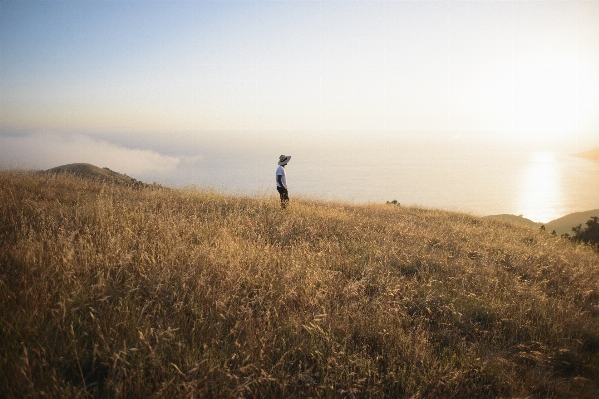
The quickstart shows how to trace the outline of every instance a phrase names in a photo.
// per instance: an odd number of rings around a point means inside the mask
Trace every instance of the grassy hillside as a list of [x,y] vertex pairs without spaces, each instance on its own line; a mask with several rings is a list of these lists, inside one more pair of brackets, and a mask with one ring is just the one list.
[[486,216],[487,218],[491,218],[507,222],[520,224],[528,227],[535,228],[540,228],[542,224],[537,222],[535,222],[520,215],[518,216],[510,214],[501,214],[495,215]]
[[70,175],[47,175],[1,172],[0,181],[0,397],[246,397],[413,398],[550,397],[593,398],[599,393],[599,255],[588,247],[579,246],[535,229],[468,215],[384,204],[359,206],[294,198],[288,210],[280,211],[277,198],[238,198],[208,192],[150,187],[138,188],[92,181]]

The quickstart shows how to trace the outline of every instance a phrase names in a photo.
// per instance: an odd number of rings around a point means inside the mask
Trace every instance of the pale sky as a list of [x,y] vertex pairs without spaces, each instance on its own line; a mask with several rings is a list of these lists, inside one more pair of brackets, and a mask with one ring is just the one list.
[[275,151],[281,143],[307,146],[339,140],[362,142],[408,139],[506,141],[536,145],[578,146],[582,150],[599,145],[599,1],[391,1],[0,1],[0,162],[48,165],[71,158],[58,156],[63,148],[86,149],[89,159],[102,156],[99,148],[117,158],[126,150],[139,164],[165,168],[201,156],[198,149],[230,147]]

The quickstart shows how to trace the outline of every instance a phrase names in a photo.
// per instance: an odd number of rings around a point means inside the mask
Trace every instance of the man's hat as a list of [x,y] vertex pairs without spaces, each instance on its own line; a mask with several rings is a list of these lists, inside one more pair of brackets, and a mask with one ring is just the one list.
[[291,158],[291,156],[280,155],[278,165],[280,165],[282,166],[287,164]]

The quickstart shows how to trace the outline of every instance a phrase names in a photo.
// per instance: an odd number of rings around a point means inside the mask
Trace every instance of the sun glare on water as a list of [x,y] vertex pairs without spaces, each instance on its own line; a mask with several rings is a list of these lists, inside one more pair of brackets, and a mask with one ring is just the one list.
[[563,202],[563,192],[560,180],[558,163],[554,154],[550,152],[538,152],[532,154],[529,162],[521,178],[519,193],[520,193],[517,203],[517,212],[527,218],[537,222],[548,222],[558,217],[562,216],[560,207]]

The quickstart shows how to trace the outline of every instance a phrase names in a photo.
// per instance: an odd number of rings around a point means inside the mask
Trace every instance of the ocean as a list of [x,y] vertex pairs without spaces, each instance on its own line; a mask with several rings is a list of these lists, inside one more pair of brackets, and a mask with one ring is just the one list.
[[[408,143],[389,146],[379,145],[346,146],[339,148],[306,147],[284,152],[292,158],[286,170],[291,199],[296,196],[361,203],[383,203],[394,200],[404,205],[465,212],[480,216],[499,214],[521,215],[534,221],[545,223],[570,213],[599,208],[599,163],[555,151],[536,151],[524,148],[515,149],[504,146],[427,145]],[[179,186],[193,185],[212,188],[235,194],[275,194],[275,168],[279,153],[249,150],[244,152],[206,156],[192,166],[178,171],[178,178],[165,179],[172,185]]]

